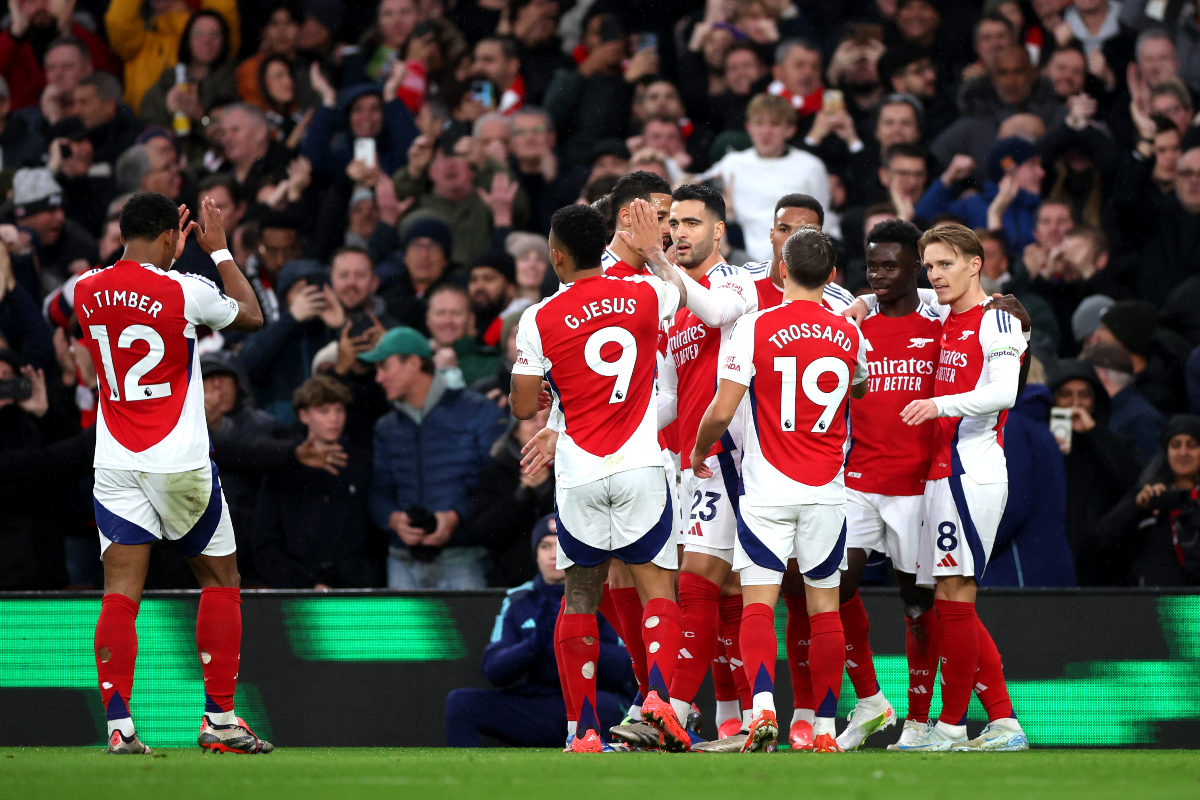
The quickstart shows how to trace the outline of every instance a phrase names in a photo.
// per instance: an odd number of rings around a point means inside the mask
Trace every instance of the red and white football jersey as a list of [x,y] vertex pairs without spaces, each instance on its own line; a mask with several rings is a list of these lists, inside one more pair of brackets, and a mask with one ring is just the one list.
[[[722,344],[736,324],[736,319],[722,328],[709,327],[691,309],[684,307],[677,312],[668,329],[667,354],[673,359],[677,375],[677,433],[681,456],[686,464],[694,447],[698,426],[716,391],[718,361]],[[757,295],[751,276],[743,270],[720,262],[697,282],[714,292],[721,292],[741,307],[740,315],[757,311]],[[710,456],[741,447],[742,412],[729,427],[727,434],[713,446]]]
[[518,324],[516,374],[546,377],[563,416],[555,459],[556,483],[566,489],[605,478],[613,473],[663,464],[657,437],[656,373],[660,320],[670,317],[678,308],[679,294],[675,286],[653,276],[618,278],[599,276],[580,279],[526,311]]
[[1004,371],[1015,388],[1021,360],[1027,346],[1018,321],[1007,312],[997,309],[985,311],[982,304],[966,311],[953,315],[946,306],[937,306],[944,320],[940,340],[941,350],[935,378],[934,398],[943,413],[962,411],[962,415],[942,416],[935,420],[933,460],[929,472],[929,481],[965,473],[978,483],[1007,483],[1007,470],[1003,447],[1003,427],[1007,417],[1007,409],[976,414],[970,414],[971,401],[955,397],[990,385],[992,371]]
[[887,317],[873,310],[862,324],[862,333],[866,338],[869,373],[867,397],[850,402],[852,447],[847,455],[846,486],[854,490],[891,496],[911,496],[923,494],[932,454],[933,425],[910,427],[901,420],[901,412],[912,400],[932,398],[942,332],[941,320],[937,311],[922,302],[913,313],[897,318]]
[[239,305],[202,276],[161,270],[149,265],[119,259],[113,266],[84,273],[75,285],[74,308],[83,330],[83,340],[97,368],[100,401],[94,467],[157,473],[187,472],[208,465],[210,444],[204,406],[204,395],[196,342],[197,325],[219,330],[235,321]]
[[610,248],[606,248],[602,256],[601,263],[602,274],[617,278],[636,276],[643,276],[652,274],[644,267],[635,267],[624,261]]
[[[763,310],[780,305],[783,301],[783,290],[770,279],[771,261],[746,263],[742,268],[752,276],[758,297],[758,309]],[[836,313],[840,313],[855,301],[854,296],[840,285],[833,283],[827,283],[823,290],[822,305]]]
[[849,388],[868,379],[865,339],[852,321],[810,301],[790,301],[778,307],[745,316],[735,324],[731,336],[722,348],[718,377],[749,387],[750,412],[743,445],[742,476],[747,501],[756,505],[837,504],[846,502],[843,469]]

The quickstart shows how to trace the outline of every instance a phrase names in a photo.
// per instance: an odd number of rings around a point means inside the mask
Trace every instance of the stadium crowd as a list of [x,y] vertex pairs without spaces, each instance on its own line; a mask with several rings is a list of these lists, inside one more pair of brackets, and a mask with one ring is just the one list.
[[[791,193],[815,197],[838,247],[837,282],[854,294],[866,293],[864,234],[884,219],[908,219],[924,229],[952,220],[976,229],[985,247],[984,289],[1016,295],[1032,317],[1034,366],[1006,430],[1012,494],[984,585],[1174,586],[1200,583],[1200,366],[1200,129],[1192,95],[1200,90],[1200,14],[1191,4],[1106,0],[845,0],[315,0],[256,3],[223,0],[10,0],[0,42],[0,408],[0,589],[92,588],[101,577],[90,487],[98,381],[72,312],[73,277],[120,258],[119,209],[132,192],[157,191],[191,208],[210,198],[223,213],[234,258],[255,289],[267,326],[254,334],[200,332],[207,424],[237,537],[242,586],[452,588],[517,585],[537,574],[529,556],[531,530],[553,507],[554,473],[522,473],[520,448],[544,425],[546,413],[518,422],[505,407],[520,312],[558,288],[545,236],[556,208],[603,199],[622,175],[644,169],[677,185],[707,181],[725,194],[730,224],[723,244],[728,264],[769,261],[776,201]],[[181,555],[156,546],[147,589],[195,585]],[[174,267],[220,281],[211,259],[191,240]],[[1169,484],[1182,491],[1170,507],[1152,502]]]

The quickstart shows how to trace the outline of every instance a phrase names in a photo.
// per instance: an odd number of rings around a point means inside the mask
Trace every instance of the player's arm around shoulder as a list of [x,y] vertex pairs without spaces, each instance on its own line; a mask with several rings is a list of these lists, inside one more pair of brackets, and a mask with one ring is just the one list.
[[867,395],[869,383],[869,369],[867,359],[867,340],[861,329],[852,323],[848,325],[851,329],[850,334],[856,338],[854,375],[851,380],[850,395],[852,399],[861,399]]

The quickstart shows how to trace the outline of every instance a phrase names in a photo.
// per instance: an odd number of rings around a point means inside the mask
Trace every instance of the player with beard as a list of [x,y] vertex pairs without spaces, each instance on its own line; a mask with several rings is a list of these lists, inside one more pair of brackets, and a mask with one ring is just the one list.
[[867,238],[866,275],[878,304],[861,325],[868,342],[869,395],[850,404],[852,444],[846,459],[848,569],[842,575],[840,611],[846,640],[846,670],[859,697],[849,725],[836,741],[844,750],[856,750],[867,737],[896,723],[895,711],[879,689],[868,639],[869,621],[857,588],[871,551],[891,559],[906,615],[909,676],[908,716],[900,740],[908,742],[925,731],[938,665],[938,630],[933,591],[916,583],[917,544],[923,512],[924,481],[931,457],[932,427],[908,430],[899,414],[912,399],[933,397],[934,371],[940,349],[941,325],[937,312],[918,298],[917,278],[922,269],[917,247],[922,232],[910,222],[890,219],[875,226]]

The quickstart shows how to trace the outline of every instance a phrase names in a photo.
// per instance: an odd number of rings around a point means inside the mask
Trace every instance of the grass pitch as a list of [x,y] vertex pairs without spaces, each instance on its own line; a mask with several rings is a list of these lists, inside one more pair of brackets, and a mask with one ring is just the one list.
[[1189,751],[1044,750],[1013,754],[913,754],[870,752],[823,756],[782,752],[766,756],[630,754],[571,756],[548,750],[354,749],[281,749],[267,756],[206,755],[195,749],[157,750],[158,757],[110,757],[94,748],[0,748],[0,798],[125,800],[221,797],[235,800],[329,798],[342,799],[416,797],[540,800],[544,798],[670,799],[793,797],[868,799],[1001,797],[1016,800],[1084,797],[1091,800],[1149,798],[1200,798],[1200,754]]

